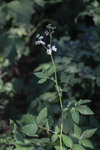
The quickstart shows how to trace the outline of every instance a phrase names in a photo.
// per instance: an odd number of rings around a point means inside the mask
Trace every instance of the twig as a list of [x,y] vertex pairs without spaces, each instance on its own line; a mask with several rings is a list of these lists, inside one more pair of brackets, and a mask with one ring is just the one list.
[[52,130],[48,129],[41,125],[38,125],[38,127],[39,127],[50,132],[54,134],[56,134],[60,136],[58,133]]

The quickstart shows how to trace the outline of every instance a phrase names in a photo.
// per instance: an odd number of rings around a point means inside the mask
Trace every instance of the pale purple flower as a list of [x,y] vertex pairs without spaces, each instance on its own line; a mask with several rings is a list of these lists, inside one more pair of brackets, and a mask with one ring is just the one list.
[[49,55],[51,55],[52,51],[51,49],[47,49],[46,53]]
[[49,48],[52,46],[49,44],[46,46]]
[[57,49],[55,46],[54,46],[52,46],[52,51],[55,51],[56,53]]
[[40,40],[40,42],[39,40],[40,44],[45,45],[46,43],[44,41]]
[[43,36],[41,36],[37,39],[42,40],[43,38]]

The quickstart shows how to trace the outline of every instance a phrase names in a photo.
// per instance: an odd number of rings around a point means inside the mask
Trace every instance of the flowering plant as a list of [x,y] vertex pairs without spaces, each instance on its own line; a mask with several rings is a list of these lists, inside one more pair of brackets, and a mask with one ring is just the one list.
[[[74,99],[69,99],[66,104],[63,98],[63,92],[67,92],[66,87],[66,85],[69,79],[69,75],[68,77],[65,72],[62,72],[60,76],[60,84],[58,81],[57,72],[55,62],[53,56],[53,52],[57,52],[57,49],[55,45],[52,45],[52,34],[54,33],[55,27],[53,27],[49,24],[47,27],[48,30],[45,32],[46,36],[49,36],[50,40],[49,44],[47,44],[43,41],[44,37],[38,34],[36,38],[37,38],[36,45],[42,45],[46,50],[47,56],[48,54],[51,58],[52,63],[53,67],[53,73],[54,75],[49,74],[47,70],[39,72],[34,73],[39,79],[38,83],[41,84],[45,82],[49,79],[50,80],[55,84],[57,96],[57,103],[59,103],[60,108],[60,112],[57,117],[56,121],[54,122],[48,112],[48,108],[44,107],[37,115],[30,114],[26,114],[21,117],[21,119],[16,121],[10,120],[10,131],[6,135],[2,137],[1,142],[6,144],[7,149],[12,150],[18,150],[22,149],[27,150],[76,150],[86,150],[86,148],[92,148],[93,150],[93,145],[89,138],[95,133],[97,129],[96,128],[92,129],[82,129],[80,126],[81,119],[82,115],[92,115],[94,114],[92,110],[86,104],[92,101],[87,99],[83,100],[81,99],[78,101]],[[43,132],[43,136],[41,139],[41,132]],[[30,144],[29,142],[29,138],[32,138]],[[65,123],[67,118],[67,123],[69,123],[69,125]],[[67,126],[67,130],[65,130],[65,126]],[[52,112],[52,106],[51,108],[50,112],[51,110]],[[70,129],[70,132],[67,131]]]
[[[56,49],[55,45],[52,45],[52,34],[54,33],[55,27],[52,27],[50,23],[47,27],[48,31],[45,32],[47,37],[48,35],[50,39],[50,45],[49,43],[46,47],[46,43],[43,40],[43,36],[39,35],[39,34],[37,35],[38,41],[36,41],[36,45],[40,45],[40,44],[46,49],[46,53],[51,56],[51,58],[53,66],[55,76],[54,78],[50,78],[49,76],[49,79],[53,80],[56,86],[57,91],[59,99],[61,111],[60,124],[55,126],[55,131],[52,131],[47,128],[41,127],[48,131],[53,133],[52,140],[54,142],[56,142],[58,138],[60,140],[58,145],[56,146],[55,147],[56,150],[68,150],[66,149],[73,150],[85,150],[85,147],[93,148],[93,146],[90,140],[87,139],[89,138],[95,133],[96,129],[89,129],[85,131],[82,134],[82,131],[80,127],[78,126],[80,118],[80,114],[83,115],[92,115],[94,114],[92,110],[86,105],[82,105],[90,102],[90,100],[81,100],[77,101],[75,100],[69,101],[67,107],[64,107],[63,105],[62,96],[62,92],[64,92],[66,85],[67,76],[66,75],[64,72],[62,73],[60,78],[62,83],[66,82],[65,83],[63,90],[58,84],[57,73],[56,68],[53,57],[52,52],[57,52],[57,47]],[[69,136],[64,134],[63,131],[63,124],[65,119],[68,114],[72,114],[71,115],[74,125],[74,133],[73,133],[70,135]],[[48,79],[47,75],[42,73],[43,72],[38,72],[34,74],[40,79],[38,83],[42,83],[46,81]],[[44,77],[45,79],[45,80],[43,79]],[[78,140],[75,140],[76,139]]]

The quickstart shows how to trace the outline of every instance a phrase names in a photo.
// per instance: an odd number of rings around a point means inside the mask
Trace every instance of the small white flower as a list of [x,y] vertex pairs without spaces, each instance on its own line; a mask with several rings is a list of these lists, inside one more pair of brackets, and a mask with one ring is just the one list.
[[55,46],[54,46],[52,46],[52,51],[55,51],[56,53],[57,49]]
[[36,45],[41,45],[39,44],[45,45],[47,43],[43,42],[45,41],[39,40],[37,42],[36,40]]
[[40,41],[39,40],[40,44],[45,45],[45,42],[41,40]]
[[49,44],[46,46],[49,48],[52,46]]
[[46,53],[49,55],[51,55],[52,51],[51,49],[47,49]]
[[42,40],[43,38],[43,36],[41,36],[37,39]]

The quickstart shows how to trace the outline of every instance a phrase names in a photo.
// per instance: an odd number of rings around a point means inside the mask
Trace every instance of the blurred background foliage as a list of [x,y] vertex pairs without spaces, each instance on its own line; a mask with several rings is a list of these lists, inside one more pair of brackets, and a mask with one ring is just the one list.
[[[95,113],[95,117],[90,118],[89,123],[89,127],[98,127],[94,142],[95,150],[98,150],[100,145],[99,141],[100,137],[100,130],[99,126],[100,116],[100,4],[99,0],[0,0],[0,121],[1,119],[0,128],[0,133],[8,131],[8,118],[15,119],[13,120],[19,119],[21,115],[28,112],[33,114],[37,114],[44,106],[48,107],[49,112],[56,122],[59,111],[59,104],[58,104],[56,92],[54,92],[54,84],[49,81],[42,85],[37,85],[38,79],[32,74],[36,71],[47,70],[51,74],[53,74],[50,58],[45,54],[45,50],[41,48],[41,46],[36,47],[34,43],[35,43],[37,33],[44,34],[46,25],[49,23],[57,27],[56,31],[54,35],[53,41],[58,49],[57,53],[54,57],[57,69],[58,75],[59,77],[61,72],[65,72],[68,76],[66,91],[63,96],[63,103],[66,104],[67,100],[74,99],[91,99],[92,101],[90,106]],[[84,121],[80,124],[84,125]]]

